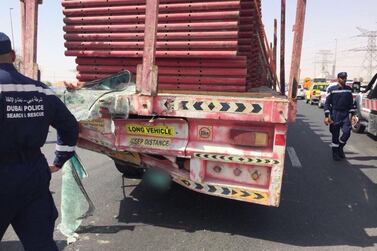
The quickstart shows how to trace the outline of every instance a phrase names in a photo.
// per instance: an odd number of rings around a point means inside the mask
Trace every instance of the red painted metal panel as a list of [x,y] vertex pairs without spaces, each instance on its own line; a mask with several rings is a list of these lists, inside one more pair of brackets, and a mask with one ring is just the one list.
[[99,79],[105,78],[106,77],[110,75],[112,74],[109,74],[82,74],[78,73],[80,74],[77,74],[77,79],[80,81],[84,81],[82,82],[89,81]]
[[[207,2],[191,3],[169,4],[161,4],[159,7],[159,13],[174,12],[179,12],[188,10],[193,11],[211,11],[215,9],[217,10],[232,9],[238,9],[240,5],[239,1],[231,1],[227,2]],[[121,14],[136,13],[145,12],[145,5],[133,5],[129,6],[119,6],[111,7],[107,6],[99,7],[85,8],[85,15],[108,15]],[[80,8],[72,9],[66,9],[62,12],[67,16],[81,16],[84,9]]]
[[36,80],[38,76],[37,53],[37,37],[38,15],[38,4],[41,2],[37,0],[28,0],[26,1],[21,1],[22,23],[22,58],[23,56],[22,65],[22,72],[27,76]]
[[[237,47],[237,41],[185,41],[173,42],[168,41],[164,42],[157,42],[157,49],[213,49],[217,48],[236,49]],[[64,44],[66,48],[71,49],[79,49],[83,48],[87,50],[103,49],[116,50],[121,49],[125,50],[137,48],[140,49],[144,48],[144,42],[96,42],[67,42]]]
[[[233,21],[226,22],[204,22],[186,23],[158,24],[158,31],[181,31],[190,30],[188,31],[195,30],[197,31],[202,30],[225,30],[230,29],[237,30],[237,22]],[[67,32],[98,32],[103,33],[104,31],[111,32],[120,32],[129,31],[133,32],[138,31],[144,31],[144,24],[136,24],[124,25],[126,24],[121,25],[67,25],[63,27],[63,30]]]
[[[209,56],[213,58],[217,57],[218,58],[222,58],[230,56],[236,56],[236,52],[232,51],[157,51],[156,54],[157,57],[198,57]],[[87,50],[72,50],[64,52],[66,56],[73,56],[106,57],[142,57],[143,53],[140,49],[140,51],[105,51],[107,50],[102,51],[98,50],[99,51]]]
[[[183,76],[183,75],[206,76],[225,76],[230,77],[228,76],[240,77],[246,75],[246,69],[235,69],[229,68],[231,69],[223,68],[181,68],[159,67],[159,75],[178,75]],[[77,66],[77,70],[82,73],[88,73],[92,72],[101,73],[114,73],[126,70],[133,72],[137,71],[135,66],[99,66],[81,65]]]
[[136,66],[98,66],[93,66],[79,65],[75,68],[81,73],[91,73],[104,74],[108,73],[109,74],[114,74],[121,71],[128,70],[131,72],[136,72]]
[[[243,90],[252,86],[265,85],[267,80],[266,64],[260,61],[261,56],[268,55],[261,46],[260,41],[264,41],[263,27],[259,23],[258,16],[261,4],[259,0],[253,2],[247,0],[235,1],[207,1],[195,0],[188,2],[181,0],[161,0],[158,8],[160,13],[157,36],[156,55],[156,63],[161,71],[159,75],[159,82],[167,88],[172,88],[171,83],[178,89],[182,85],[191,86],[196,85],[200,86],[205,84],[212,88],[216,85],[223,86],[228,79],[220,77],[223,72],[243,80],[237,80],[233,85],[244,86]],[[67,24],[63,29],[68,33],[64,36],[67,40],[66,45],[68,49],[66,55],[76,56],[80,58],[96,58],[95,61],[87,61],[77,60],[80,80],[92,77],[98,77],[125,69],[135,70],[139,60],[143,55],[142,49],[144,37],[145,1],[133,0],[117,1],[76,0],[63,1]],[[203,70],[211,67],[220,69]],[[194,67],[195,69],[182,69],[186,67]]]
[[[76,8],[102,6],[122,6],[136,4],[145,5],[146,1],[147,0],[113,0],[109,1],[99,0],[62,0],[62,5],[67,8]],[[161,0],[160,3],[168,4],[169,3],[187,3],[187,0]],[[207,0],[204,2],[232,2],[235,0]],[[198,2],[203,2],[203,0],[191,0],[189,1],[193,3]]]
[[159,76],[159,81],[163,83],[172,83],[185,84],[198,83],[210,85],[245,85],[245,79],[243,78],[236,78],[214,77],[205,77],[183,76],[171,76],[161,75],[163,76]]
[[116,66],[120,65],[125,66],[137,66],[135,65],[142,63],[141,59],[129,58],[125,59],[119,58],[91,58],[79,57],[77,58],[76,59],[76,63],[79,65],[94,65],[100,67],[104,65],[107,66]]
[[[196,67],[211,68],[209,67],[218,68],[245,68],[246,64],[246,57],[237,57],[235,58],[227,58],[227,60],[205,59],[206,58],[191,59],[185,58],[177,59],[179,58],[172,59],[166,58],[162,59],[162,58],[157,59],[157,63],[160,67],[164,66],[171,67]],[[80,57],[76,59],[76,64],[103,66],[101,65],[113,66],[117,66],[121,65],[123,66],[132,65],[136,66],[136,65],[141,63],[141,59],[129,58],[100,58]]]
[[205,76],[209,75],[216,76],[234,76],[238,77],[245,76],[246,74],[246,69],[238,69],[216,68],[202,68],[204,69],[198,68],[161,68],[160,73],[162,75],[193,75],[198,76],[196,75]]
[[[198,40],[209,39],[213,40],[218,39],[237,39],[238,31],[207,31],[205,32],[181,32],[157,33],[157,38],[163,40],[193,40],[200,39]],[[144,35],[143,31],[136,33],[75,33],[65,34],[64,37],[67,41],[120,41],[137,40],[141,41]]]
[[280,87],[281,95],[285,95],[285,33],[286,33],[285,29],[286,21],[285,22],[286,16],[286,0],[281,0],[281,14],[280,39]]
[[291,68],[290,72],[288,96],[290,98],[296,98],[296,94],[299,81],[299,72],[301,56],[302,47],[304,31],[305,16],[306,6],[306,0],[297,0],[297,6],[296,19],[294,29],[294,37],[292,55],[291,64]]
[[195,84],[167,84],[160,82],[159,83],[158,87],[159,89],[168,90],[192,90],[205,91],[232,92],[245,92],[246,90],[245,86],[239,86],[221,85],[223,86],[217,85],[207,85],[199,84],[201,85]]
[[[137,92],[143,95],[151,96],[155,96],[157,93],[157,70],[155,67],[156,47],[157,37],[158,20],[159,0],[153,1],[147,1],[146,6],[146,15],[144,37],[144,43],[143,60],[141,72],[141,76],[137,76],[136,87]],[[153,107],[148,107],[148,115],[152,112]]]
[[244,68],[246,64],[246,58],[244,57],[240,57],[236,56],[238,57],[229,57],[225,59],[227,60],[221,60],[204,58],[192,59],[189,58],[185,59],[157,59],[157,62],[159,66],[179,67],[191,67],[214,68]]
[[[72,17],[64,18],[64,22],[69,25],[73,25],[77,24],[80,25],[101,24],[105,24],[109,25],[116,24],[142,23],[145,21],[145,15],[134,15],[132,16],[100,16],[78,17]],[[221,18],[222,20],[231,19],[237,19],[240,12],[234,11],[229,11],[227,12],[221,12],[199,13],[195,13],[187,12],[189,13],[167,14],[163,14],[159,15],[159,23],[168,23],[174,21],[184,21],[207,20],[217,19]]]
[[84,138],[94,143],[99,143],[102,145],[104,145],[110,148],[113,148],[115,145],[115,137],[113,133],[104,133],[100,131],[92,129],[87,128],[83,126],[80,126],[80,138]]

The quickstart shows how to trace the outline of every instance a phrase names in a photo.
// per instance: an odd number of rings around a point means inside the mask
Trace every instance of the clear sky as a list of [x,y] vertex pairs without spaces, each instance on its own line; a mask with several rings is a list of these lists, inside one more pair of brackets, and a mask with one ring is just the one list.
[[[337,61],[336,72],[345,71],[349,73],[350,78],[358,77],[362,77],[366,78],[366,72],[362,70],[363,61],[365,56],[365,52],[353,52],[348,50],[361,47],[366,47],[367,43],[367,38],[356,37],[361,34],[355,27],[361,27],[370,30],[377,30],[377,0],[364,0],[360,1],[352,0],[307,0],[307,4],[305,28],[303,46],[303,51],[301,59],[301,77],[310,76],[319,76],[321,72],[321,64],[314,64],[323,58],[317,54],[320,50],[330,50],[334,55],[335,49],[335,39],[338,39],[337,52]],[[263,6],[264,22],[270,41],[273,35],[273,19],[276,18],[280,19],[280,4],[281,0],[262,0]],[[287,6],[287,16],[286,37],[287,49],[286,60],[287,68],[289,70],[292,44],[292,30],[295,14],[296,0],[286,0]],[[332,73],[332,66],[329,65],[328,70]],[[334,56],[331,56],[327,58],[334,61]],[[374,71],[377,72],[377,67]]]
[[[377,17],[375,13],[377,9],[377,0],[307,0],[307,7],[303,49],[301,64],[301,77],[308,76],[312,77],[321,75],[321,63],[314,63],[323,59],[316,53],[321,50],[328,50],[335,51],[335,40],[338,40],[337,53],[337,64],[336,71],[348,71],[351,78],[358,77],[366,77],[366,73],[361,67],[365,54],[364,52],[353,52],[348,50],[355,48],[365,47],[367,43],[367,38],[356,37],[361,33],[355,27],[360,27],[370,30],[377,30]],[[44,0],[39,9],[38,54],[38,63],[42,72],[42,80],[56,81],[63,80],[75,80],[75,67],[74,58],[64,56],[63,21],[63,16],[60,0]],[[11,36],[10,13],[12,7],[12,16],[16,51],[20,51],[21,45],[20,30],[20,0],[1,0],[0,15],[0,31],[4,32]],[[263,21],[265,25],[269,41],[272,41],[273,31],[273,19],[277,17],[280,31],[280,0],[262,0],[263,6]],[[289,72],[293,33],[292,28],[295,16],[296,0],[286,0],[287,4],[286,45],[286,72],[288,77]],[[333,61],[334,56],[328,56],[329,60]],[[327,69],[331,72],[332,67],[330,64]]]

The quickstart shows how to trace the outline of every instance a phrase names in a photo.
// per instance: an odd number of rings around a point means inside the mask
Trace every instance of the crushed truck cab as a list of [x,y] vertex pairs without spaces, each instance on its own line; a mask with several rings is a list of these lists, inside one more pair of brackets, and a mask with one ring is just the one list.
[[[111,91],[105,83],[111,81],[104,79],[95,83],[88,83],[82,90],[65,93],[65,103],[79,118],[81,127],[79,145],[87,149],[103,153],[115,159],[120,163],[136,168],[157,167],[169,173],[174,181],[192,190],[213,195],[267,205],[278,206],[284,165],[287,125],[290,109],[290,103],[286,97],[273,97],[252,93],[238,97],[231,95],[216,96],[203,93],[188,94],[158,94],[153,100],[155,111],[153,116],[145,118],[135,115],[140,108],[134,82],[120,83],[123,89],[116,86]],[[122,75],[130,75],[130,72],[109,77],[113,79],[131,79]]]

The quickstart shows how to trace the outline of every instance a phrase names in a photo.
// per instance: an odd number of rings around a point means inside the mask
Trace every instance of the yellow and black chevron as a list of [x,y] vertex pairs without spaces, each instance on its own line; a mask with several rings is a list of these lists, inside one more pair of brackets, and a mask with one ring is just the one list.
[[269,165],[275,165],[280,164],[280,161],[275,159],[257,158],[253,158],[238,156],[221,155],[215,154],[210,154],[194,153],[194,157],[209,160],[224,162],[228,162],[237,163],[248,164]]
[[204,193],[223,197],[227,197],[240,200],[254,202],[261,204],[267,204],[268,200],[268,195],[266,192],[252,191],[251,190],[238,188],[221,186],[210,184],[199,183],[183,178],[177,177],[173,177],[174,181],[192,190]]
[[[185,111],[221,112],[231,113],[254,114],[263,114],[263,104],[253,104],[245,102],[241,102],[219,101],[196,101],[188,100],[186,101],[179,101],[178,105],[173,108],[177,109],[181,109]],[[167,103],[164,104],[167,109],[169,108]]]

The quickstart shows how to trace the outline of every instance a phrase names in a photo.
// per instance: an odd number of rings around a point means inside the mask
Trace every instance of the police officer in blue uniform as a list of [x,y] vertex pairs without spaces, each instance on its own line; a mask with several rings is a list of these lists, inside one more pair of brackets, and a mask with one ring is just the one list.
[[[355,110],[355,105],[353,100],[352,91],[352,87],[346,86],[347,74],[346,72],[340,72],[337,77],[338,77],[338,85],[330,86],[327,91],[328,93],[325,104],[324,108],[325,112],[325,118],[324,122],[326,125],[330,125],[330,131],[332,135],[332,156],[335,161],[339,161],[345,158],[344,147],[351,134],[351,126],[350,115],[354,116]],[[340,130],[342,130],[342,135],[340,138]]]
[[[67,160],[73,156],[78,136],[78,122],[54,93],[43,83],[33,80],[17,72],[13,64],[15,60],[15,53],[12,49],[10,40],[8,36],[0,32],[0,241],[9,225],[13,227],[26,251],[53,251],[58,250],[53,238],[54,226],[58,213],[49,189],[51,173],[60,169]],[[50,167],[40,149],[45,143],[49,130],[49,126],[53,126],[57,131],[56,156],[52,165]]]

